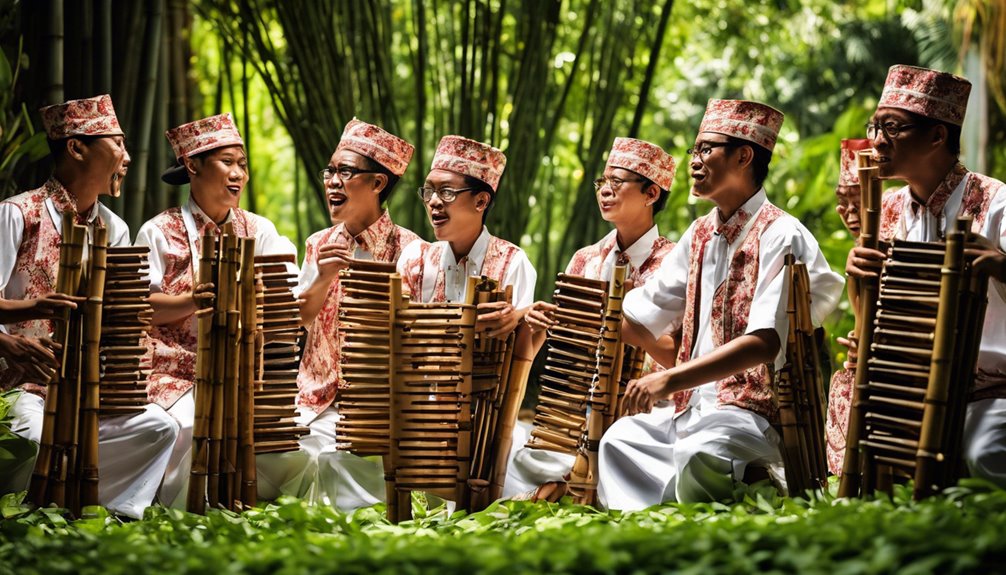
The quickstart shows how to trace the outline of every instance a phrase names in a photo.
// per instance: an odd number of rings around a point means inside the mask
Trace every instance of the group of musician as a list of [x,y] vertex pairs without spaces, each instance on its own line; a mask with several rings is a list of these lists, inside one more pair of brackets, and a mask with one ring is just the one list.
[[[687,156],[692,195],[715,205],[670,242],[653,219],[666,204],[677,167],[673,157],[654,143],[617,137],[594,184],[600,216],[614,228],[605,237],[573,254],[565,273],[609,281],[616,266],[626,266],[629,288],[623,303],[622,340],[647,352],[645,375],[627,384],[623,413],[599,442],[598,495],[601,506],[631,511],[667,501],[689,502],[727,499],[753,469],[765,469],[773,478],[783,477],[772,374],[784,365],[789,326],[784,261],[788,255],[805,264],[810,278],[811,312],[816,326],[837,308],[846,281],[827,262],[812,231],[768,199],[764,185],[784,116],[761,102],[711,99]],[[306,337],[297,383],[296,420],[307,429],[296,452],[258,455],[259,493],[266,500],[285,494],[307,497],[350,511],[385,499],[382,464],[336,448],[340,388],[340,273],[359,259],[396,263],[404,291],[417,302],[466,302],[469,276],[485,276],[513,290],[510,301],[481,304],[476,331],[492,338],[522,333],[537,351],[555,320],[553,303],[533,300],[537,273],[523,249],[491,234],[492,207],[508,159],[499,149],[458,135],[443,136],[419,192],[436,239],[431,242],[394,223],[386,205],[413,157],[413,145],[381,128],[353,118],[321,173],[332,226],[308,237],[296,289]],[[297,255],[297,248],[268,219],[238,207],[249,176],[245,144],[230,114],[190,122],[165,133],[177,160],[161,177],[169,185],[188,185],[188,201],[151,218],[138,231],[134,245],[149,247],[149,276],[153,326],[146,339],[150,366],[148,404],[141,414],[102,418],[99,425],[100,500],[113,512],[136,518],[153,502],[184,508],[191,466],[198,311],[213,302],[215,286],[197,282],[201,237],[229,225],[238,236],[255,238],[255,255]],[[882,240],[941,241],[958,216],[970,216],[979,240],[968,247],[991,280],[974,393],[967,415],[963,455],[972,474],[1006,486],[1006,195],[1002,182],[967,170],[959,161],[961,130],[971,86],[966,79],[943,72],[901,65],[892,67],[864,140],[844,140],[836,209],[854,237],[859,231],[859,195],[853,153],[870,148],[881,178],[908,184],[884,195],[880,229]],[[12,431],[37,445],[42,435],[45,387],[57,365],[60,344],[50,339],[56,318],[82,300],[55,293],[63,213],[73,213],[79,225],[106,227],[111,246],[129,245],[130,233],[124,221],[97,200],[100,195],[117,195],[131,159],[109,95],[43,107],[41,117],[53,157],[53,173],[43,186],[0,202],[0,386],[21,389],[12,406]],[[564,492],[574,457],[525,446],[529,425],[516,427],[503,497],[554,498]],[[852,336],[848,363],[831,377],[827,437],[830,471],[841,472],[857,346]],[[846,259],[846,277],[862,278],[877,275],[886,253],[856,246]],[[26,490],[34,458],[18,462],[0,481],[2,491]]]

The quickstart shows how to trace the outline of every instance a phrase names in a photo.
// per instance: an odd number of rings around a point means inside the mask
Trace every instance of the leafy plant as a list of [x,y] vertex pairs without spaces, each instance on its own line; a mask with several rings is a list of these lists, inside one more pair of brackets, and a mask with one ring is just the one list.
[[23,53],[20,42],[13,68],[6,55],[0,51],[0,197],[6,197],[17,192],[17,185],[13,179],[14,172],[21,161],[34,162],[49,154],[44,132],[35,132],[25,104],[15,102],[15,89],[21,70],[28,68],[29,62],[27,55]]

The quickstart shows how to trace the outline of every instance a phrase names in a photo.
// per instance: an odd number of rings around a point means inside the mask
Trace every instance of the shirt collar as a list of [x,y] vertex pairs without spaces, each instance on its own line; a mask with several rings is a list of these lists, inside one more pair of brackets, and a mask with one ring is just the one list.
[[[353,238],[357,246],[365,252],[375,255],[380,255],[385,249],[389,243],[395,226],[391,219],[388,211],[385,209],[378,219],[359,234]],[[349,235],[345,228],[344,223],[340,223],[337,232],[339,234]]]
[[[467,255],[461,259],[477,269],[481,269],[486,255],[489,243],[491,237],[486,226],[483,226],[481,233]],[[456,265],[460,263],[455,261],[453,252],[448,245],[444,248],[445,254],[443,260],[447,266]]]
[[[188,202],[189,207],[196,225],[197,231],[201,234],[207,229],[216,230],[219,226],[204,212],[190,195]],[[234,216],[234,210],[230,209],[223,223],[224,224],[231,222]]]
[[47,195],[51,200],[59,215],[67,211],[77,214],[76,219],[78,224],[93,223],[99,213],[99,202],[96,200],[91,209],[87,214],[78,214],[77,212],[76,197],[72,195],[62,183],[54,176],[50,176],[44,185]]
[[655,224],[645,233],[631,245],[623,251],[619,250],[617,242],[617,230],[611,233],[612,250],[616,258],[616,262],[623,263],[618,261],[620,255],[623,255],[634,268],[638,268],[650,255],[652,251],[653,244],[659,236],[658,226]]
[[732,245],[737,239],[748,223],[766,200],[766,193],[763,187],[761,188],[753,195],[739,208],[725,222],[721,221],[721,216],[719,210],[715,210],[716,218],[716,228],[715,233],[723,238],[727,241],[728,245]]
[[[958,162],[947,174],[930,197],[925,204],[926,209],[937,219],[941,216],[948,201],[957,189],[969,171],[962,163]],[[911,195],[913,211],[917,211],[922,204],[915,199],[914,195]]]

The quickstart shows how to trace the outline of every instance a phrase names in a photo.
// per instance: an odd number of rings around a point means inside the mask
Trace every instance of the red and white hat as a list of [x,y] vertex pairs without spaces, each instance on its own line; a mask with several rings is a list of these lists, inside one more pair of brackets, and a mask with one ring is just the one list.
[[230,113],[226,113],[205,118],[179,126],[164,132],[174,152],[176,158],[180,159],[218,148],[244,144]]
[[506,157],[502,151],[489,145],[459,136],[445,136],[440,140],[433,159],[431,169],[443,169],[475,178],[489,185],[495,193],[506,164]]
[[614,141],[607,159],[606,167],[620,168],[632,171],[648,179],[664,190],[669,190],[675,175],[675,163],[673,157],[657,145],[641,140],[631,138],[617,137]]
[[919,115],[959,126],[963,124],[968,99],[971,89],[971,84],[967,79],[948,73],[913,66],[895,65],[890,68],[878,106],[903,109]]
[[710,99],[698,132],[714,132],[749,141],[764,147],[771,152],[774,148],[784,117],[783,113],[767,105],[753,101]]
[[414,146],[377,126],[363,122],[354,117],[345,127],[336,151],[345,149],[362,155],[373,160],[386,168],[394,175],[400,177],[404,174],[414,153]]
[[40,113],[44,129],[49,139],[54,141],[76,136],[113,136],[124,135],[116,116],[110,96],[106,94],[84,99],[70,100],[66,102],[41,108]]
[[858,139],[841,139],[840,166],[839,186],[859,186],[860,182],[858,168],[858,161],[857,156],[860,151],[870,150],[872,146],[872,141],[864,138]]

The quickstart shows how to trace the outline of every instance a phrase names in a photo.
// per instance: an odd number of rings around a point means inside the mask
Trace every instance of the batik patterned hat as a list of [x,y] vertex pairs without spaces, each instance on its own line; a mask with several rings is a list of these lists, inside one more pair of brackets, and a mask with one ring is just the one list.
[[657,145],[641,140],[631,138],[617,137],[614,141],[606,163],[606,167],[620,168],[632,171],[648,179],[664,190],[669,190],[675,175],[675,163],[672,157]]
[[189,157],[204,152],[223,147],[245,145],[230,113],[226,113],[205,118],[179,126],[164,132],[175,154],[178,159]]
[[771,152],[774,148],[784,117],[783,113],[767,105],[754,101],[710,99],[699,128],[699,132],[714,132],[749,141],[764,147]]
[[967,79],[948,73],[917,67],[902,65],[895,65],[890,68],[879,103],[877,108],[888,107],[902,109],[919,115],[959,126],[963,124],[968,99],[971,89],[971,84]]
[[362,155],[373,160],[388,169],[394,175],[400,177],[404,174],[414,153],[414,146],[402,139],[374,125],[353,118],[346,126],[336,150],[348,150]]
[[49,139],[54,141],[76,136],[113,136],[124,135],[117,118],[109,95],[100,95],[91,98],[72,100],[63,103],[40,108],[40,113],[44,129]]
[[868,139],[844,139],[841,141],[840,160],[840,170],[839,185],[846,186],[856,186],[860,185],[857,156],[860,151],[870,150],[872,146],[872,141]]
[[489,185],[495,193],[506,164],[506,158],[502,151],[486,144],[458,136],[443,136],[439,143],[430,169],[443,169],[475,178]]

